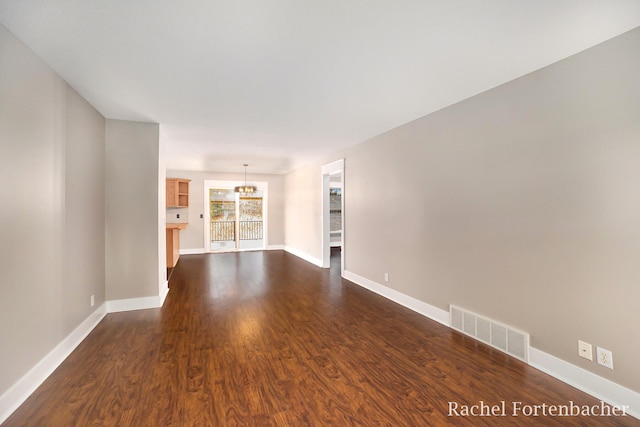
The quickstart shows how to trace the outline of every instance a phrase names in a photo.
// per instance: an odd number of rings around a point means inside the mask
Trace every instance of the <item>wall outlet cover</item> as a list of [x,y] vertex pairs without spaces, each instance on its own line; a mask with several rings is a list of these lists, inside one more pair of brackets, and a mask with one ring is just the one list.
[[598,347],[597,348],[597,363],[608,368],[613,369],[613,361],[612,352],[608,350]]

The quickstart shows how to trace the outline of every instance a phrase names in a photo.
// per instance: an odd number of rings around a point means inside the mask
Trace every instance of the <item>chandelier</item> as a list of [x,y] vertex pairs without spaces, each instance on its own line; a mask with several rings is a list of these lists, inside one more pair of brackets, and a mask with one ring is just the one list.
[[239,193],[253,193],[256,191],[256,187],[247,185],[247,168],[248,164],[243,164],[245,171],[245,181],[244,186],[237,186],[234,188],[234,192]]

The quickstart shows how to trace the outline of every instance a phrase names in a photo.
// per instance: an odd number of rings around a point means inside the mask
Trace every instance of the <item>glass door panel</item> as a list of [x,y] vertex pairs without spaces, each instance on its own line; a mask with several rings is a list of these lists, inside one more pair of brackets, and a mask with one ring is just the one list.
[[210,250],[215,250],[234,249],[236,246],[236,195],[232,189],[212,189],[210,191]]
[[265,248],[263,208],[264,199],[262,190],[251,194],[235,193],[233,189],[215,188],[209,188],[210,225],[209,232],[209,250],[213,251],[241,249],[260,249]]
[[239,201],[239,249],[255,249],[264,247],[263,228],[263,198],[262,191],[256,191],[255,193],[249,194],[240,194]]

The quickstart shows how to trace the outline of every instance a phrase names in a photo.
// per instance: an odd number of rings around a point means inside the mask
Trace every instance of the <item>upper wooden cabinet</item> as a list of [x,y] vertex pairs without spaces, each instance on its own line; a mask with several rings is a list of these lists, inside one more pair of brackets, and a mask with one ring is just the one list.
[[178,178],[166,178],[166,207],[189,207],[189,184],[190,180]]

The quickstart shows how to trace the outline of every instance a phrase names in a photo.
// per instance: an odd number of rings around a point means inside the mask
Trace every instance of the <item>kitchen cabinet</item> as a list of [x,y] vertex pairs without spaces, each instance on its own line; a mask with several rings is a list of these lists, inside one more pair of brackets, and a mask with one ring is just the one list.
[[189,207],[189,184],[190,180],[179,178],[166,178],[166,207]]

